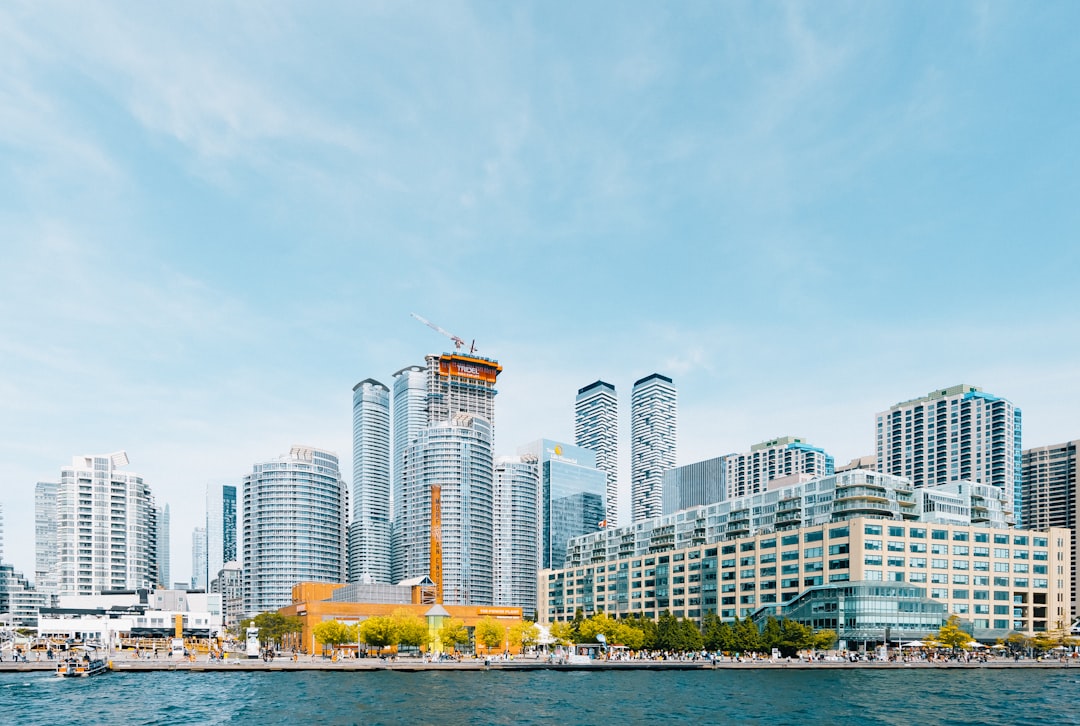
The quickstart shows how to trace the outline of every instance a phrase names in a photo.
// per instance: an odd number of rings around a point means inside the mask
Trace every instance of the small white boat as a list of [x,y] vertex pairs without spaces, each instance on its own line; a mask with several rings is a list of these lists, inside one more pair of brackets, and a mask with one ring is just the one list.
[[71,654],[67,657],[61,659],[57,666],[57,675],[61,677],[88,677],[103,674],[109,670],[107,661],[96,654],[96,649],[85,646],[78,648],[80,652]]

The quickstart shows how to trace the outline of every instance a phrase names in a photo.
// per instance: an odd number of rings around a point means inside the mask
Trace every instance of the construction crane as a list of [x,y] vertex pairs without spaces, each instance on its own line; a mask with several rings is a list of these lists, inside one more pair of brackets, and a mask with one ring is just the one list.
[[[432,329],[449,338],[454,342],[455,349],[460,351],[465,345],[465,341],[458,336],[454,335],[423,317],[415,313],[410,313],[411,316]],[[475,340],[473,340],[468,352],[471,354],[476,352],[475,344]]]

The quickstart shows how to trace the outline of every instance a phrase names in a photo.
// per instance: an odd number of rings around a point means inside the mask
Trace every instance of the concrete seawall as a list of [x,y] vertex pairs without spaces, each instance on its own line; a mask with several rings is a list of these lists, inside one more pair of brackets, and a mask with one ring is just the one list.
[[[116,672],[180,671],[197,672],[260,672],[305,671],[355,672],[372,671],[521,671],[544,670],[568,671],[631,670],[675,671],[696,670],[807,670],[1000,669],[1059,669],[1076,668],[1080,673],[1080,665],[1051,661],[991,661],[984,663],[930,662],[895,663],[827,661],[810,662],[802,661],[753,661],[741,662],[721,661],[714,664],[707,661],[596,661],[585,664],[550,663],[543,660],[525,660],[503,661],[466,660],[461,662],[429,663],[414,660],[382,661],[375,659],[344,660],[336,662],[325,660],[293,660],[283,659],[267,662],[257,659],[243,659],[209,662],[205,661],[129,660],[116,659],[111,662],[111,669]],[[0,674],[52,671],[57,664],[53,661],[31,661],[26,663],[0,662]]]

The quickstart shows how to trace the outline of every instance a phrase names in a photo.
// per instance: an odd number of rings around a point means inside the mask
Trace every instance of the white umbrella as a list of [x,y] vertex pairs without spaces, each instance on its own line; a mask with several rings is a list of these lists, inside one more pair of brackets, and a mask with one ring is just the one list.
[[901,647],[921,647],[925,646],[925,643],[921,641],[916,640],[912,641],[903,643]]
[[971,641],[966,644],[967,647],[974,648],[982,648],[987,647],[982,644],[976,641]]

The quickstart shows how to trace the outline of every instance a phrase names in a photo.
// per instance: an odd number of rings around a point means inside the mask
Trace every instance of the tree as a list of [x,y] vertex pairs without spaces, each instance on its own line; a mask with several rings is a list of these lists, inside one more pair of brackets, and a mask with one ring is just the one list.
[[791,657],[801,650],[811,648],[814,642],[812,628],[793,620],[785,619],[780,623],[781,637],[778,646],[782,657]]
[[591,617],[582,621],[578,627],[579,642],[598,642],[597,635],[602,634],[609,639],[615,632],[618,626],[618,621],[611,618],[605,613],[599,611]]
[[703,645],[702,634],[693,619],[689,618],[683,618],[679,625],[679,649],[685,651],[697,651],[702,649]]
[[681,650],[679,626],[677,618],[673,615],[668,610],[664,610],[659,616],[657,622],[657,647],[663,650]]
[[505,627],[493,618],[489,617],[485,617],[478,621],[474,629],[474,633],[477,643],[483,645],[488,652],[498,647],[502,644],[505,631]]
[[519,648],[523,651],[527,648],[534,646],[538,642],[539,636],[539,630],[534,622],[526,621],[520,621],[511,625],[509,632],[509,639],[511,645]]
[[438,632],[440,641],[444,647],[449,647],[455,650],[458,645],[463,645],[469,643],[469,634],[467,629],[461,620],[454,618],[448,618],[440,628]]
[[945,647],[953,649],[962,648],[966,647],[966,644],[971,641],[971,636],[960,628],[960,617],[954,614],[949,616],[945,624],[940,629],[934,638]]
[[715,612],[709,610],[703,618],[702,623],[703,646],[710,651],[719,651],[724,649],[721,640],[721,633],[724,624]]
[[624,622],[642,632],[643,636],[642,643],[640,647],[646,649],[655,649],[659,647],[659,634],[657,621],[639,615],[625,619]]
[[622,645],[632,650],[639,650],[642,646],[646,635],[639,629],[628,623],[620,622],[615,629],[615,631],[609,639],[614,645]]
[[775,648],[780,649],[784,638],[784,633],[780,623],[774,616],[770,615],[761,631],[760,638],[760,643],[764,649],[769,650]]
[[574,633],[570,622],[562,621],[553,621],[549,627],[549,634],[556,643],[560,645],[567,645],[571,644]]
[[355,642],[357,637],[357,625],[347,625],[336,620],[318,622],[312,629],[313,634],[317,642],[334,649],[345,643]]
[[278,644],[286,635],[303,632],[303,620],[295,616],[286,616],[274,611],[259,613],[252,619],[251,624],[259,629],[259,639],[265,644]]
[[745,653],[756,652],[760,652],[762,648],[760,634],[756,625],[748,618],[740,620],[737,617],[733,629],[733,638],[732,649],[736,651]]
[[811,647],[815,650],[829,650],[835,647],[838,640],[838,635],[836,631],[829,629],[825,629],[817,631],[813,634]]
[[396,641],[401,646],[419,647],[428,641],[428,628],[424,619],[404,609],[398,609],[391,615],[397,635]]
[[387,616],[373,616],[361,622],[359,630],[359,639],[367,645],[376,647],[380,651],[385,647],[398,642],[394,619]]

